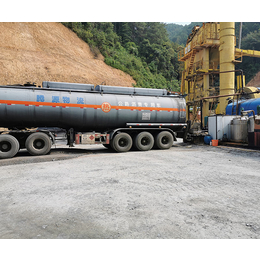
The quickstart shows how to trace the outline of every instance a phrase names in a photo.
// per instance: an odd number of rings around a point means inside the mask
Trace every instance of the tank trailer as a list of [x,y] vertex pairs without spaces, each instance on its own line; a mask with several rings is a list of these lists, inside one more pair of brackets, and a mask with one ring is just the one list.
[[118,152],[127,152],[133,147],[141,151],[147,151],[155,147],[162,149],[170,149],[178,133],[182,134],[186,126],[186,106],[185,99],[181,96],[171,94],[164,89],[152,89],[129,87],[119,87],[103,85],[80,84],[74,83],[49,82],[44,81],[41,88],[34,85],[22,85],[0,86],[0,127],[7,129],[0,132],[0,158],[10,158],[16,155],[19,150],[26,148],[31,155],[44,155],[50,152],[51,146],[56,143],[54,133],[50,129],[54,127],[65,129],[67,134],[67,144],[71,147],[78,144],[101,144]]

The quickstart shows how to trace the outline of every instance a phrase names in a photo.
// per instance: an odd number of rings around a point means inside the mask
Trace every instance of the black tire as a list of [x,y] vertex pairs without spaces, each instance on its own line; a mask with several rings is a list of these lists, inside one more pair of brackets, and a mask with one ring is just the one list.
[[0,159],[2,159],[11,158],[15,156],[19,150],[20,146],[18,141],[14,136],[7,134],[2,134],[4,135],[0,135]]
[[154,144],[154,139],[152,134],[144,131],[145,132],[141,132],[135,137],[134,144],[137,149],[141,151],[146,151],[151,150]]
[[26,139],[25,146],[30,154],[33,155],[44,155],[48,153],[50,151],[52,144],[50,137],[46,134],[41,132],[37,132],[32,134]]
[[167,131],[163,131],[159,133],[156,137],[156,146],[160,149],[170,149],[168,148],[172,147],[173,143],[173,137],[171,133]]
[[130,150],[132,146],[133,141],[130,135],[126,133],[120,133],[113,137],[111,148],[112,147],[115,151],[120,152],[126,152]]

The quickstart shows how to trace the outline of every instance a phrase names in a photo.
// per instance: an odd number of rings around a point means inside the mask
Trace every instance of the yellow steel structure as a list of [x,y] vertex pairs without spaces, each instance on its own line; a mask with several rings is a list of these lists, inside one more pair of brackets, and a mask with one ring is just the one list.
[[[234,61],[235,59],[235,46],[236,42],[235,35],[235,22],[221,22],[220,25],[220,44],[219,48],[220,66],[220,72],[231,71],[226,73],[220,73],[220,77],[219,84],[220,90],[219,95],[227,95],[231,94],[231,95],[235,93],[235,71],[234,73],[235,67]],[[220,98],[218,106],[216,112],[218,114],[225,114],[225,109],[228,103],[227,98]]]
[[[195,27],[192,33],[189,37],[185,49],[179,53],[179,60],[184,62],[184,70],[182,74],[181,92],[186,95],[186,101],[188,108],[187,119],[191,117],[196,120],[198,109],[201,106],[200,101],[202,97],[214,96],[218,94],[218,86],[215,86],[210,77],[210,73],[219,71],[219,59],[218,48],[220,44],[219,36],[220,24],[215,22],[216,23],[203,23],[202,28]],[[209,111],[214,108],[213,100],[203,100],[202,115],[209,115]]]
[[[242,56],[260,57],[260,51],[246,50],[236,49],[235,26],[235,22],[210,22],[208,23],[203,23],[202,27],[195,26],[188,38],[186,46],[179,54],[179,61],[184,61],[184,69],[182,75],[181,90],[182,94],[186,95],[187,111],[187,120],[191,119],[193,124],[197,121],[201,121],[204,127],[204,117],[214,114],[225,114],[228,98],[232,98],[235,93],[235,64],[242,61]],[[238,85],[238,90],[241,90]]]

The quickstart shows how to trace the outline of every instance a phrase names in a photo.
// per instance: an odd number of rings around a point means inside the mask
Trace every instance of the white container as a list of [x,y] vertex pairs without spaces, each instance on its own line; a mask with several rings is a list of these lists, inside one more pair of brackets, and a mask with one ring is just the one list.
[[[209,116],[208,119],[208,132],[211,137],[215,140],[219,140],[221,141],[224,139],[228,140],[227,141],[231,140],[231,121],[235,118],[240,118],[240,116],[232,115],[215,115],[213,116]],[[217,131],[217,136],[216,134]]]

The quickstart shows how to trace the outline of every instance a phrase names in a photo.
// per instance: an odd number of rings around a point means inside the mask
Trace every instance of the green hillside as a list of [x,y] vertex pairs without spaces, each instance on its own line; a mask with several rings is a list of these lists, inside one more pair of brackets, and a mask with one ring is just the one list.
[[[189,25],[167,24],[156,22],[68,22],[62,23],[72,30],[82,39],[89,44],[92,51],[97,55],[101,53],[104,57],[107,64],[113,67],[121,70],[131,75],[136,82],[136,86],[142,87],[161,88],[166,88],[173,91],[180,91],[180,86],[181,64],[178,60],[178,53],[186,44],[187,39],[192,30],[195,25],[202,25],[202,22],[193,22]],[[242,45],[242,49],[251,49],[260,50],[260,22],[256,23],[243,22]],[[247,83],[260,69],[260,59],[256,58],[244,57],[242,63],[236,66],[237,69],[242,69],[245,73]],[[239,35],[239,27],[240,23],[236,23],[236,34],[237,40]]]
[[184,25],[174,24],[175,23],[166,24],[166,29],[168,33],[169,37],[170,40],[185,47],[188,36],[192,31],[193,27],[197,25],[202,26],[202,22],[192,22],[192,23],[182,26]]
[[[244,22],[242,25],[242,34],[241,45],[241,49],[260,50],[260,22],[254,23],[256,22]],[[246,76],[246,83],[248,83],[260,70],[260,58],[248,57],[243,57],[242,63],[236,65],[236,69],[242,69],[244,73]],[[235,23],[235,27],[237,42],[237,46],[236,46],[238,49],[238,45],[239,33],[240,23]]]
[[156,88],[166,88],[173,91],[179,91],[180,80],[180,64],[178,61],[178,54],[180,46],[174,42],[170,41],[164,24],[156,22],[141,22],[137,23],[119,22],[115,23],[105,22],[99,22],[93,23],[89,22],[75,23],[67,23],[62,23],[75,32],[82,39],[89,44],[93,52],[98,54],[99,50],[105,58],[105,62],[112,67],[117,68],[131,75],[136,82],[136,86]]

